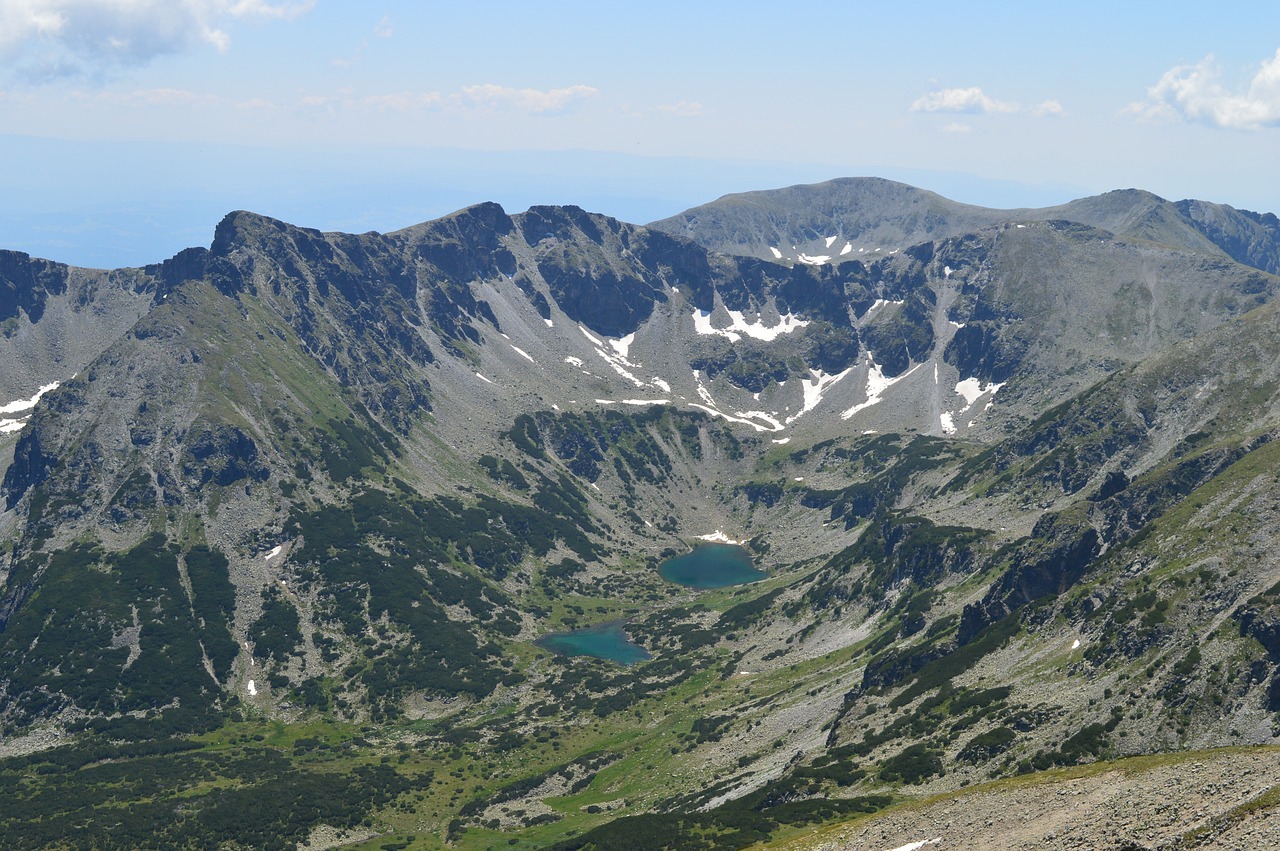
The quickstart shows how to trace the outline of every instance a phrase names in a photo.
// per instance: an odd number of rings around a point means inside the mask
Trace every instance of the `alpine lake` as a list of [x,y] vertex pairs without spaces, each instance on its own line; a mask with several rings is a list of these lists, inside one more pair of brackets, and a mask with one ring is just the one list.
[[708,543],[699,546],[687,554],[667,560],[658,569],[660,576],[668,581],[694,589],[705,590],[747,584],[763,579],[768,575],[755,567],[747,550],[736,544]]
[[[669,559],[658,567],[659,576],[670,582],[699,590],[706,590],[746,584],[765,578],[768,574],[755,567],[747,550],[737,544],[707,543],[698,546],[689,553]],[[650,654],[626,636],[624,621],[611,621],[566,632],[549,634],[536,640],[535,644],[558,654],[570,656],[584,655],[629,665],[650,658]]]

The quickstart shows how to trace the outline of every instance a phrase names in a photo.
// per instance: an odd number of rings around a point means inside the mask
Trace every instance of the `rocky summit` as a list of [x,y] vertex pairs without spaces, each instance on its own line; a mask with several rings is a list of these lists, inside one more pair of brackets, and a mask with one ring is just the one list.
[[[644,227],[565,206],[510,213],[490,202],[390,234],[325,233],[242,211],[224,217],[211,244],[144,268],[90,271],[0,250],[0,846],[96,847],[716,849],[766,847],[1244,847],[1274,833],[1280,729],[1280,225],[1275,216],[1126,189],[1045,209],[989,210],[874,177],[728,196]],[[1116,782],[1139,815],[1120,817]]]

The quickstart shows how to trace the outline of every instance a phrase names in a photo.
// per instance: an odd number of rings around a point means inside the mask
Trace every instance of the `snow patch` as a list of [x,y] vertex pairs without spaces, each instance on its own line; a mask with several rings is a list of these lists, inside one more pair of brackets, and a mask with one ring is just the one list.
[[[605,360],[616,373],[629,381],[636,387],[646,387],[645,383],[636,377],[630,370],[640,368],[640,364],[630,362],[627,358],[628,349],[636,336],[633,332],[618,340],[610,339],[607,343],[592,335],[585,327],[579,326],[583,334],[596,346],[595,351],[601,358]],[[583,362],[578,358],[566,357],[565,362],[581,367]]]
[[737,411],[734,416],[751,419],[758,419],[767,423],[773,431],[781,431],[785,430],[785,425],[778,421],[775,416],[767,412],[759,411]]
[[247,691],[250,696],[257,696],[257,691],[256,686],[254,680],[250,679],[247,683]]
[[944,277],[949,279],[952,274],[954,270],[948,265],[944,265]]
[[20,416],[12,418],[0,418],[0,433],[6,434],[20,431],[26,424],[33,409],[43,395],[59,386],[59,382],[53,382],[39,388],[35,395],[29,399],[22,399],[0,406],[0,414],[20,414]]
[[1073,650],[1077,649],[1081,646],[1081,642],[1078,638],[1073,641],[1071,648]]
[[494,384],[495,382],[476,371],[475,375],[482,380],[490,384]]
[[733,540],[720,530],[717,529],[715,532],[694,537],[700,540],[734,545],[738,545],[742,542]]
[[772,443],[780,445],[787,445],[791,440],[790,436],[785,438],[771,440]]
[[809,265],[821,265],[829,262],[831,259],[831,255],[823,255],[811,256],[803,253],[799,253],[798,258],[799,262]]
[[901,306],[905,304],[905,300],[898,300],[876,299],[863,315],[861,318],[864,318],[881,308],[887,306]]
[[703,383],[701,377],[699,370],[693,370],[693,377],[696,383],[696,389],[700,398],[710,406],[716,407],[716,403],[714,399]]
[[666,381],[655,376],[650,383],[667,393],[671,393],[671,385]]
[[949,324],[955,329],[958,330],[965,327],[965,323],[959,323],[952,320],[948,320]]
[[543,320],[549,328],[553,328],[554,324],[553,320],[548,318]]
[[808,325],[810,321],[801,319],[790,314],[782,315],[778,324],[766,327],[763,322],[748,323],[743,312],[730,310],[726,310],[731,319],[731,324],[726,328],[714,328],[711,321],[712,312],[699,310],[692,315],[696,333],[703,335],[719,335],[727,338],[733,343],[745,336],[768,342],[784,334],[790,334]]
[[940,423],[943,434],[949,436],[953,435],[957,432],[957,428],[954,423],[953,415],[949,412],[944,412],[940,414]]
[[669,399],[626,399],[619,400],[619,404],[641,406],[662,405],[671,403]]
[[834,235],[825,238],[825,247],[829,249],[831,247],[838,237]]
[[960,413],[966,412],[983,396],[989,393],[993,396],[1004,386],[1004,382],[983,385],[977,377],[970,377],[957,383],[955,389],[956,393],[964,398],[966,403]]
[[511,348],[517,353],[521,356],[530,362],[536,364],[536,361],[526,352],[513,344],[511,344]]
[[840,252],[840,256],[844,256],[852,252],[853,246],[847,241],[845,245]]
[[[700,409],[714,416],[720,417],[729,421],[751,426],[758,431],[780,431],[786,427],[776,419],[774,415],[767,412],[757,411],[737,412],[730,414],[721,411],[709,391],[704,384],[699,370],[694,370],[693,375],[698,395],[706,404],[689,403],[693,407]],[[762,420],[767,424],[762,424],[756,420]]]
[[609,340],[609,344],[618,354],[622,358],[627,358],[630,345],[634,342],[635,337],[635,333],[633,332],[617,340]]
[[882,401],[884,392],[897,383],[908,377],[925,364],[919,364],[901,375],[893,378],[886,378],[880,365],[876,364],[870,352],[868,352],[869,366],[867,374],[866,401],[853,406],[841,414],[842,419],[848,419],[860,411],[870,407]]
[[918,841],[906,844],[890,850],[891,851],[916,851],[926,846],[940,843],[943,837],[937,837],[933,839]]
[[787,418],[786,422],[789,424],[818,406],[829,388],[844,378],[852,370],[852,366],[837,374],[831,375],[826,374],[820,370],[809,370],[813,380],[805,379],[800,380],[803,393],[803,406],[799,412]]
[[775,258],[776,259],[781,259],[783,256],[782,252],[778,248],[770,246],[769,249]]
[[696,403],[689,403],[691,407],[697,408],[713,416],[722,418],[728,421],[750,426],[758,431],[763,432],[775,431],[779,430],[752,420],[728,414],[713,407]]
[[573,356],[569,356],[564,359],[564,362],[576,367],[580,368],[584,366],[584,361],[581,359]]
[[264,555],[264,561],[268,561],[279,555],[282,549],[282,545],[277,545]]
[[12,414],[33,409],[41,397],[46,393],[55,389],[59,386],[59,382],[53,382],[39,388],[35,395],[29,399],[15,401],[0,407],[0,414]]
[[[601,355],[605,357],[611,367],[622,377],[630,381],[637,387],[644,387],[646,384],[639,379],[618,362],[610,357],[602,350],[598,350]],[[624,359],[622,362],[627,363]]]

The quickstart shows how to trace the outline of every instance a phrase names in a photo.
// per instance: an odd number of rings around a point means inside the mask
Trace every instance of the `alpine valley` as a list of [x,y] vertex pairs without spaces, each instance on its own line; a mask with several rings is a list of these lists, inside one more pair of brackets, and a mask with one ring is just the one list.
[[[0,846],[7,848],[559,848],[564,849],[1277,847],[1280,827],[1280,434],[1280,223],[1275,216],[1125,189],[1047,209],[986,210],[883,179],[861,178],[730,196],[643,227],[563,206],[511,214],[489,202],[389,234],[324,233],[241,211],[224,217],[211,244],[144,268],[90,271],[0,250]],[[738,583],[669,581],[660,568],[705,542],[741,543]]]

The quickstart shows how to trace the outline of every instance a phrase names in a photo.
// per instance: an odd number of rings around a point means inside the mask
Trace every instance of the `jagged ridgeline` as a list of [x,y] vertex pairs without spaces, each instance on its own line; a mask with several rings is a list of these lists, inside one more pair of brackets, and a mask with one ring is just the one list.
[[[571,207],[537,207],[513,216],[491,202],[391,234],[322,233],[242,211],[225,217],[210,244],[148,267],[98,272],[0,251],[0,756],[0,846],[38,848],[76,840],[95,847],[180,847],[218,840],[257,848],[368,842],[370,847],[741,848],[823,822],[867,816],[901,799],[993,778],[1138,754],[1274,742],[1280,733],[1280,569],[1276,430],[1280,425],[1280,225],[1273,216],[1127,190],[1041,210],[987,210],[869,177],[724,198],[643,228]],[[704,590],[665,580],[659,566],[708,540],[738,542],[764,579]],[[551,652],[538,639],[589,628],[630,645],[632,664]]]

